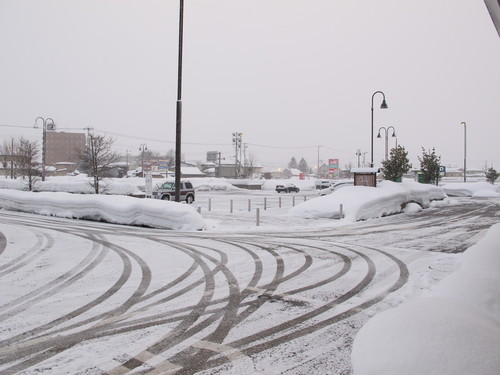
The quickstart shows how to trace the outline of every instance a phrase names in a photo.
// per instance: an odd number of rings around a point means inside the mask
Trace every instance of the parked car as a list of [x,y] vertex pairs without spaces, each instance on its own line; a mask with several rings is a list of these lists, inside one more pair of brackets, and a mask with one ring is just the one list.
[[341,181],[343,182],[338,182],[334,184],[329,187],[322,189],[318,192],[318,195],[321,196],[327,195],[344,187],[351,186],[355,185],[353,181]]
[[300,190],[298,187],[293,184],[287,184],[286,186],[284,185],[276,185],[276,191],[279,193],[283,192],[288,193],[294,192],[298,193]]
[[[157,187],[152,193],[152,197],[156,199],[169,200],[175,200],[175,182],[166,182],[161,185]],[[192,183],[188,181],[181,181],[180,197],[181,201],[186,201],[189,205],[195,201],[195,192]]]
[[276,185],[275,189],[277,193],[278,191],[278,193],[285,192],[286,194],[287,190],[284,185]]
[[326,189],[328,188],[332,185],[331,180],[316,180],[315,183],[315,188],[318,189]]

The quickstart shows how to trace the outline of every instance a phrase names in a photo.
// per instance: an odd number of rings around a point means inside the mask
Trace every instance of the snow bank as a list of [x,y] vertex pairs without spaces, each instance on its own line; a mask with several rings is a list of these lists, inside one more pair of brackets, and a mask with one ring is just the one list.
[[293,216],[298,216],[310,218],[336,218],[340,217],[340,204],[342,208],[346,220],[355,221],[379,217],[402,212],[405,206],[410,202],[418,204],[421,208],[427,208],[435,200],[445,200],[447,197],[443,189],[433,185],[421,184],[411,181],[405,181],[401,183],[397,183],[389,181],[384,181],[375,188],[359,186],[345,187],[336,191],[329,195],[319,197],[301,204],[291,209],[289,213]]
[[498,375],[500,370],[500,273],[500,255],[498,245],[500,241],[500,223],[489,229],[485,238],[470,248],[463,254],[457,271],[444,280],[426,297],[409,302],[375,316],[359,332],[353,345],[352,360],[355,375],[402,375],[434,375],[478,374],[485,375]]
[[[36,191],[43,192],[64,192],[82,194],[94,194],[94,189],[90,183],[94,179],[87,177],[84,173],[76,176],[55,176],[49,177],[44,181],[39,180],[35,182],[34,187]],[[106,178],[101,181],[101,192],[114,195],[133,195],[142,193],[140,186],[144,191],[144,178]],[[15,179],[0,179],[0,189],[4,189],[27,190],[27,181],[20,178]]]
[[476,182],[472,183],[457,183],[447,184],[442,186],[447,195],[451,196],[460,197],[478,197],[489,198],[500,197],[500,194],[495,186],[489,183],[485,182]]
[[67,218],[101,221],[118,224],[144,226],[167,229],[194,230],[202,230],[205,226],[204,220],[194,207],[181,203],[151,199],[140,199],[131,197],[114,195],[85,195],[60,192],[44,192],[36,193],[13,190],[0,190],[0,206],[4,209]]

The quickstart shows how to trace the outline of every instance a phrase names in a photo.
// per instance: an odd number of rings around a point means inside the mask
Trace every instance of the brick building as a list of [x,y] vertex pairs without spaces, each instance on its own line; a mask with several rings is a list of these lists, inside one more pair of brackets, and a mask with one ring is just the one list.
[[73,163],[77,166],[79,163],[79,154],[85,147],[86,141],[86,137],[85,133],[71,133],[51,131],[47,131],[46,136],[46,158],[45,162],[46,166],[53,166],[59,163]]

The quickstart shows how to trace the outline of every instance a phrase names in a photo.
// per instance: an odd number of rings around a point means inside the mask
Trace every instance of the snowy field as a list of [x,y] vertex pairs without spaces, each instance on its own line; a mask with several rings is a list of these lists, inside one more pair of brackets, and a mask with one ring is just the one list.
[[[0,373],[89,374],[122,373],[188,373],[189,363],[178,357],[190,351],[223,353],[225,360],[211,356],[210,369],[192,367],[199,373],[334,374],[498,374],[500,338],[499,275],[500,224],[477,234],[470,242],[458,223],[443,223],[434,230],[444,238],[451,233],[447,246],[457,239],[461,246],[471,247],[463,254],[442,254],[432,249],[432,239],[424,239],[433,224],[416,225],[419,215],[477,202],[498,208],[499,194],[497,187],[482,182],[445,184],[441,188],[407,182],[403,184],[381,183],[377,189],[349,187],[319,198],[312,181],[294,181],[302,190],[297,194],[277,195],[273,190],[278,181],[266,181],[261,191],[244,191],[218,179],[193,181],[198,193],[194,205],[118,196],[122,194],[138,195],[141,191],[141,179],[123,179],[109,185],[109,195],[97,196],[65,193],[86,191],[86,182],[62,178],[46,181],[43,194],[18,191],[11,181],[0,184],[1,221],[0,278],[2,284],[0,314]],[[113,265],[122,256],[99,255],[90,237],[119,254],[132,252],[148,263],[151,280],[134,306],[124,308],[135,296],[123,288],[104,304],[88,306],[121,274]],[[214,278],[214,283],[230,287],[227,296],[217,288],[198,291],[175,283],[189,267],[197,248],[203,248],[203,256],[235,280]],[[182,322],[194,314],[183,315],[181,306],[196,306],[198,297],[205,299],[209,290],[213,295],[209,314],[198,333],[179,343],[180,349],[171,344],[177,314]],[[363,284],[364,267],[357,261],[365,256],[356,249],[364,249],[378,271],[363,291],[341,304],[343,290],[350,282]],[[351,315],[353,320],[341,320],[360,330],[354,343],[329,333],[327,322]],[[347,279],[334,288],[333,278],[324,272],[337,256],[354,263]],[[254,281],[259,264],[279,264],[283,261],[286,272],[276,289],[268,288],[277,277],[265,266],[260,280]],[[69,223],[59,218],[78,218],[175,230],[161,233],[150,229],[114,227],[76,220]],[[174,299],[180,310],[171,310],[172,322],[157,323],[161,299]],[[384,232],[393,227],[423,238],[396,245]],[[139,320],[155,323],[144,330],[108,336],[107,332],[136,324]],[[218,308],[226,298],[247,300],[247,308]],[[7,210],[29,212],[50,217],[46,221],[15,213],[10,216]],[[164,259],[160,243],[175,250],[169,260]],[[167,278],[155,264],[170,264],[171,274]],[[356,237],[370,239],[373,249],[357,244]],[[94,263],[95,270],[80,279],[75,276]],[[170,297],[161,292],[168,281],[175,286]],[[169,347],[149,354],[140,348],[156,348],[161,343]],[[273,346],[273,342],[285,337],[297,337],[288,343]],[[487,220],[471,215],[462,219],[473,223]],[[61,350],[58,337],[66,337],[68,349]],[[142,279],[132,266],[129,280]],[[80,249],[77,257],[65,253],[67,248]],[[229,258],[222,264],[214,259],[223,255]],[[225,315],[211,335],[211,326]],[[351,252],[338,250],[347,245]],[[238,284],[241,292],[232,295]],[[55,355],[46,355],[51,346]],[[428,273],[433,267],[442,271]],[[266,334],[258,337],[256,329]],[[218,340],[226,329],[228,334]]]

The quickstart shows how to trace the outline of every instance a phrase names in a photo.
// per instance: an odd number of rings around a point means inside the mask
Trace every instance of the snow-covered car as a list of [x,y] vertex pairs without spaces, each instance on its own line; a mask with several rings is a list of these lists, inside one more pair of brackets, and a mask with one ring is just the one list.
[[332,185],[330,180],[316,180],[315,183],[315,188],[318,189],[326,189],[330,187]]
[[[175,200],[175,182],[166,182],[159,186],[152,192],[152,197],[157,199],[168,200]],[[186,201],[189,205],[195,201],[195,192],[192,183],[188,181],[181,182],[180,197],[181,201]]]
[[352,181],[345,181],[341,182],[338,182],[325,189],[321,189],[318,193],[319,196],[322,196],[327,195],[341,188],[354,185],[354,182]]

